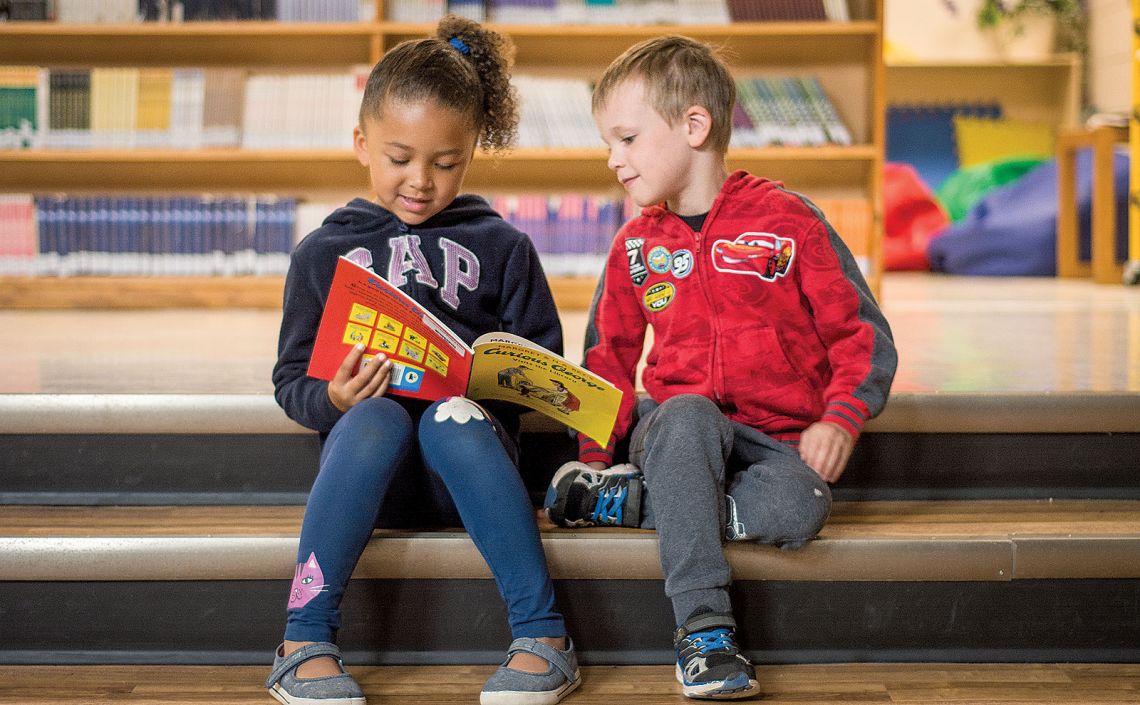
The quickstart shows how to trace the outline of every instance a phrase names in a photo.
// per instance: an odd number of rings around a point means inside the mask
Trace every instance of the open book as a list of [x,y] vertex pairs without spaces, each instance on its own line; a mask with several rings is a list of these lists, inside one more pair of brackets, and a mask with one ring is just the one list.
[[338,262],[310,360],[308,375],[331,381],[351,348],[358,343],[365,346],[364,363],[383,352],[393,363],[388,393],[430,400],[453,396],[514,402],[544,414],[604,444],[608,442],[623,393],[606,380],[522,337],[502,332],[485,333],[470,346],[422,306],[376,273],[342,257]]

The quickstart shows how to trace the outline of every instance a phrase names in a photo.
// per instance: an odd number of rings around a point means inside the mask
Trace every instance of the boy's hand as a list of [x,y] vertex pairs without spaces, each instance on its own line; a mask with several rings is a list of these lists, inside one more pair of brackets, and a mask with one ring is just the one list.
[[600,461],[592,461],[585,464],[595,470],[605,470],[607,467],[605,463]]
[[854,439],[838,425],[824,421],[819,421],[807,427],[801,434],[799,452],[801,459],[817,473],[821,478],[830,483],[837,481],[842,473],[854,447]]
[[363,345],[356,345],[347,354],[333,379],[328,384],[328,396],[333,405],[342,412],[347,412],[351,407],[368,398],[383,396],[388,389],[392,362],[385,355],[379,354],[365,365],[354,375],[353,370],[362,357],[364,350]]

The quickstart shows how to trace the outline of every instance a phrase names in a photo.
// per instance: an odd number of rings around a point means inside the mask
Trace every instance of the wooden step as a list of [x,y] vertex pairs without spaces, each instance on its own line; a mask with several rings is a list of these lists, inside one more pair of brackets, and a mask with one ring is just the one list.
[[[303,505],[316,472],[319,449],[317,435],[288,420],[269,394],[8,394],[0,399],[0,504],[131,505]],[[905,393],[893,396],[884,414],[870,422],[833,494],[841,500],[1084,499],[1140,499],[1140,483],[1135,482],[1135,458],[1140,456],[1140,406],[1133,395],[1118,393],[983,394]],[[577,448],[565,428],[537,413],[523,415],[522,477],[535,502],[540,502],[551,476],[562,463],[573,458]]]
[[[765,705],[876,703],[896,705],[1023,703],[1133,705],[1140,700],[1140,666],[1133,664],[928,664],[844,664],[759,666],[757,673]],[[145,703],[149,705],[185,705],[204,702],[213,705],[262,705],[271,701],[261,685],[268,667],[248,666],[44,666],[0,667],[0,704],[55,705],[118,703]],[[371,703],[415,702],[419,705],[452,705],[472,702],[495,666],[362,666],[347,664]],[[643,705],[673,705],[685,702],[670,665],[647,666],[584,666],[580,687],[565,701],[567,705],[608,705],[620,699]]]
[[[729,544],[727,551],[736,580],[842,581],[1006,581],[1029,579],[1140,579],[1140,501],[1040,501],[838,502],[819,538],[797,552],[744,543]],[[274,580],[292,574],[303,507],[74,507],[0,506],[0,574],[13,581]],[[657,580],[661,578],[654,531],[602,528],[571,530],[556,528],[540,517],[544,545],[554,579],[617,580]],[[485,579],[491,577],[477,550],[462,529],[415,531],[377,530],[354,575],[363,579]]]
[[[839,502],[819,539],[796,552],[736,543],[725,549],[733,570],[732,597],[742,642],[751,657],[765,663],[910,662],[1140,662],[1140,501],[1021,501]],[[281,634],[285,601],[296,558],[302,507],[110,507],[0,506],[0,570],[5,577],[4,612],[20,617],[7,622],[0,664],[262,664]],[[500,596],[469,536],[455,528],[426,531],[376,531],[346,592],[340,642],[350,663],[384,665],[497,663],[510,637]],[[560,530],[544,523],[541,531],[558,598],[585,665],[668,664],[674,618],[663,591],[654,532],[625,529]]]
[[[186,433],[313,433],[288,419],[269,394],[0,394],[0,434]],[[938,393],[902,392],[893,394],[882,414],[867,424],[866,433],[1140,433],[1140,405],[1135,394],[1124,392],[1052,392]],[[556,431],[564,428],[538,413],[526,414],[526,428],[535,431]]]

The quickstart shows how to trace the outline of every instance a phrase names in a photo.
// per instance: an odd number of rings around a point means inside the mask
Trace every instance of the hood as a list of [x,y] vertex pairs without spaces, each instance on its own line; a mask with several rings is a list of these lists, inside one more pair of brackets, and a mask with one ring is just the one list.
[[[355,233],[375,232],[386,225],[395,225],[404,229],[408,227],[397,219],[390,211],[370,201],[360,198],[356,198],[332,213],[324,220],[323,225],[335,224],[343,226]],[[440,227],[452,227],[461,222],[469,222],[482,217],[501,217],[483,198],[468,193],[459,196],[443,210],[433,216],[426,221],[413,227],[420,229]]]

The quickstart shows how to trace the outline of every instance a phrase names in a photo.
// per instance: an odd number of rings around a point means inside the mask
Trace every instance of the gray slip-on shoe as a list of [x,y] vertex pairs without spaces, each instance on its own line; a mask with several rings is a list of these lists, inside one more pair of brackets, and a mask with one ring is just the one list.
[[316,642],[301,647],[288,656],[282,656],[282,646],[275,653],[273,668],[265,684],[271,695],[285,705],[365,705],[364,693],[351,675],[344,673],[338,675],[314,678],[298,678],[295,673],[296,668],[303,663],[317,657],[330,656],[343,666],[340,650],[334,644],[327,642]]
[[[511,644],[505,661],[486,682],[480,695],[480,705],[554,705],[580,684],[580,674],[572,641],[568,640],[568,647],[563,652],[531,638],[517,638]],[[551,665],[546,673],[530,673],[507,668],[506,664],[518,652],[532,653],[547,661]]]

